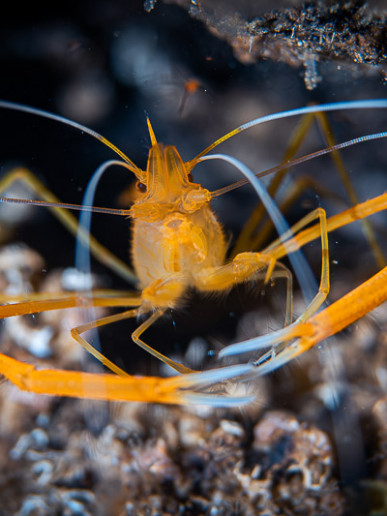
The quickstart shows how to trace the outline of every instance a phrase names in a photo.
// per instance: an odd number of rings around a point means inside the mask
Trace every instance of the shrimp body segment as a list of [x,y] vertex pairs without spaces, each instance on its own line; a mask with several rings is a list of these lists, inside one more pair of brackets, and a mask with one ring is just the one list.
[[209,205],[211,198],[210,192],[198,184],[190,182],[188,170],[175,147],[167,146],[155,142],[150,149],[146,173],[142,183],[147,190],[143,193],[139,192],[136,200],[130,210],[130,215],[134,218],[132,252],[133,263],[142,290],[143,308],[148,311],[157,308],[174,307],[179,298],[187,287],[197,285],[199,275],[203,275],[203,269],[218,267],[224,263],[226,252],[226,243],[222,228]]

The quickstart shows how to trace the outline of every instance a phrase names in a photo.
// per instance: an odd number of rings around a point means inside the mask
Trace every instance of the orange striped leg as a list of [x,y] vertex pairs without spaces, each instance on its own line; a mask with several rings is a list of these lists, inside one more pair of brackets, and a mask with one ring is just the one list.
[[[218,406],[236,405],[250,401],[252,397],[233,398],[225,395],[218,396],[194,391],[252,372],[252,366],[239,366],[224,368],[166,379],[154,377],[140,377],[128,375],[122,371],[122,376],[107,374],[96,374],[49,369],[37,370],[33,365],[21,362],[0,353],[0,374],[21,389],[41,394],[116,401],[137,401],[167,403],[205,403]],[[58,299],[44,299],[53,293],[39,294],[41,299],[0,306],[0,318],[24,315],[51,310],[79,307],[86,308],[93,306],[131,306],[142,303],[139,295],[117,297],[117,293],[110,291],[95,291],[91,293],[57,293]],[[83,331],[125,318],[133,315],[137,308],[120,314],[109,316],[74,329],[79,336]],[[16,296],[24,298],[28,296]]]
[[[358,221],[387,209],[387,192],[368,200],[344,211],[327,219],[327,229],[328,233],[345,226],[353,222]],[[319,237],[321,232],[318,223],[302,231],[287,241],[286,249],[279,239],[278,239],[262,252],[265,253],[270,250],[271,254],[275,256],[276,259],[280,259],[285,256],[290,252],[294,252],[298,250],[304,245],[314,240]]]
[[[297,328],[304,328],[303,323],[314,313],[308,307],[307,311],[294,323],[290,326],[282,330],[246,341],[228,346],[221,351],[219,355],[220,357],[249,352],[266,347],[277,346],[294,338],[299,336]],[[387,192],[375,198],[369,200],[332,217],[327,220],[327,228],[328,232],[383,210],[387,209]],[[321,235],[321,224],[317,224],[302,231],[287,241],[286,246],[278,239],[261,253],[276,259],[280,259],[288,253],[297,251],[303,245],[315,239]],[[278,348],[274,347],[271,351],[264,355],[261,360],[265,360],[271,357],[273,359],[280,350],[282,355],[282,348]],[[375,303],[369,310],[379,305]],[[343,320],[346,316],[345,313],[342,314]],[[328,256],[326,256],[327,263],[329,264]],[[347,322],[343,327],[351,323]],[[290,230],[294,232],[295,227]],[[384,268],[380,274],[385,270]]]
[[16,360],[0,353],[0,373],[20,389],[40,394],[110,401],[123,401],[152,402],[174,404],[204,403],[215,406],[235,406],[252,401],[252,397],[243,397],[217,396],[195,391],[222,382],[252,373],[253,366],[233,366],[194,374],[168,378],[131,376],[118,376],[110,374],[97,374],[49,369],[37,370],[34,366]]
[[0,306],[0,319],[16,316],[39,313],[46,311],[70,308],[111,307],[137,306],[141,304],[140,294],[127,295],[124,292],[121,297],[117,295],[105,294],[110,291],[97,290],[83,293],[66,293],[60,292],[56,294],[50,293],[45,293],[29,294],[14,296],[6,296],[11,301],[18,299],[28,299],[18,303],[7,304]]
[[[86,309],[91,307],[136,306],[142,303],[140,294],[118,297],[114,297],[111,291],[105,291],[101,291],[78,293],[57,293],[58,299],[53,299],[45,298],[51,293],[40,293],[38,299],[0,306],[0,318],[5,318],[68,308],[81,308]],[[126,373],[107,358],[85,340],[80,337],[80,333],[96,327],[111,323],[119,320],[137,315],[137,309],[132,309],[121,314],[109,316],[101,319],[70,330],[73,337],[87,351],[103,364],[117,374],[122,375],[126,375]],[[29,295],[14,296],[20,299]]]
[[[284,234],[281,238],[290,238],[284,247],[288,250],[288,243],[297,238],[296,234],[304,227],[312,222],[316,219],[319,219],[319,223],[315,226],[321,241],[321,250],[322,254],[321,273],[320,283],[318,291],[306,309],[296,322],[307,320],[310,316],[316,312],[324,302],[330,290],[329,265],[328,229],[325,210],[321,208],[317,208],[304,217]],[[265,249],[261,254],[270,256],[274,255],[273,258],[277,259],[277,241]]]
[[[346,202],[342,197],[326,189],[317,181],[315,179],[308,176],[301,176],[294,179],[282,201],[278,203],[281,213],[286,214],[290,209],[290,208],[296,204],[301,196],[306,190],[314,188],[316,190],[322,195],[331,199],[336,199],[342,204]],[[262,249],[263,245],[269,241],[269,237],[273,234],[273,224],[270,218],[264,221],[256,236],[251,240],[251,249],[255,250]]]
[[[13,296],[13,300],[33,297],[36,299],[0,306],[0,319],[10,317],[42,312],[46,311],[78,307],[78,308],[105,307],[139,306],[142,302],[141,295],[137,294],[126,296],[124,292],[119,296],[120,292],[99,290],[94,292],[76,293],[42,293]],[[116,322],[138,316],[138,307],[121,313],[108,316],[87,323],[71,329],[71,335],[82,347],[113,372],[122,376],[128,376],[126,372],[117,366],[103,355],[80,335],[84,332]],[[193,371],[170,359],[142,341],[139,337],[147,329],[162,315],[164,311],[158,311],[148,319],[133,333],[132,338],[135,343],[160,360],[182,373],[188,373]],[[56,299],[48,299],[47,296],[56,296]]]
[[[333,147],[336,143],[333,133],[327,114],[323,112],[304,115],[293,132],[283,158],[284,168],[275,174],[269,185],[268,190],[269,194],[274,198],[287,172],[286,163],[293,159],[309,131],[314,118],[320,127],[322,133],[328,146]],[[263,227],[257,230],[265,214],[264,206],[261,204],[256,207],[251,216],[243,228],[239,237],[231,254],[232,257],[244,249],[255,250],[259,250],[264,242],[273,226],[271,221],[267,221]],[[332,151],[331,156],[336,169],[346,190],[351,203],[355,207],[359,201],[339,151]],[[381,268],[386,264],[386,260],[376,239],[373,228],[368,221],[364,220],[362,223],[362,229],[371,246],[378,264]],[[298,197],[303,190],[308,187],[308,181],[313,186],[317,185],[312,179],[301,178],[296,179],[293,196],[294,200]],[[280,207],[283,213],[288,209],[291,197]],[[334,193],[325,191],[325,196],[332,198],[336,197]],[[324,194],[324,190],[319,186],[319,190]]]
[[387,301],[387,266],[375,275],[331,305],[312,317],[309,321],[296,326],[282,338],[279,336],[278,342],[287,343],[279,353],[271,351],[267,353],[256,362],[258,374],[266,374],[289,362],[323,340],[337,333],[367,314],[372,310]]

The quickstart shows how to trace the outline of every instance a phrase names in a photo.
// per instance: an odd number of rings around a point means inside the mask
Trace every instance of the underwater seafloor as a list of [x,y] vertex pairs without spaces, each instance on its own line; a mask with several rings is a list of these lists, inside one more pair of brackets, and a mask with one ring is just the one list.
[[[198,406],[169,406],[139,403],[112,403],[26,394],[5,381],[0,384],[0,515],[276,515],[383,515],[387,509],[387,310],[386,303],[349,328],[270,375],[252,380],[231,382],[225,386],[232,395],[255,394],[254,403],[229,409]],[[260,115],[316,103],[386,97],[386,62],[385,13],[382,2],[313,3],[232,1],[225,2],[185,1],[132,2],[116,1],[72,2],[48,11],[35,6],[11,13],[1,20],[1,98],[46,109],[88,125],[111,140],[141,167],[145,167],[149,138],[144,117],[149,115],[158,140],[175,145],[187,161],[229,130]],[[196,294],[145,335],[147,343],[195,369],[217,365],[213,355],[225,345],[280,328],[285,314],[285,286],[278,280],[269,285],[258,284],[236,287],[229,296],[204,298]],[[63,202],[80,203],[88,180],[100,163],[113,157],[111,151],[94,140],[67,127],[22,113],[1,110],[0,166],[2,175],[18,165],[29,167]],[[30,291],[58,291],[73,273],[75,239],[43,208],[0,205],[0,288],[2,295]],[[69,336],[69,329],[83,322],[79,309],[8,319],[1,328],[1,352],[42,367],[98,369]],[[330,304],[380,269],[360,224],[335,232],[330,239],[331,287]],[[294,169],[286,176],[280,198],[300,176],[313,180],[285,215],[291,224],[319,205],[331,215],[349,207],[347,193],[329,156]],[[235,137],[220,148],[257,171],[279,164],[297,121],[291,119],[268,124]],[[341,154],[360,202],[386,191],[385,145],[383,140],[352,147]],[[169,374],[130,342],[135,320],[104,328],[100,336],[102,351],[131,374]],[[254,192],[247,186],[217,199],[213,206],[232,244],[257,201]],[[379,110],[334,112],[328,116],[337,142],[385,129],[386,114]],[[95,214],[92,232],[125,262],[129,253],[129,220]],[[117,166],[103,179],[94,204],[115,207],[130,197],[129,180]],[[193,171],[195,180],[212,190],[241,178],[223,163],[201,165]],[[130,289],[94,259],[91,266],[97,286]],[[387,221],[384,212],[371,219],[377,242],[387,257]],[[321,130],[314,128],[298,154],[305,154],[326,146]],[[318,280],[322,253],[316,242],[307,246],[304,253]],[[21,184],[6,193],[11,197],[32,197]],[[296,288],[294,314],[301,314],[305,303]]]

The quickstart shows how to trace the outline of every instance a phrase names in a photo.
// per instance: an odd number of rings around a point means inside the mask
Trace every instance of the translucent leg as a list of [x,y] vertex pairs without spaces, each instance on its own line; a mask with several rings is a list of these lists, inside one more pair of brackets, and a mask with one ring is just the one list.
[[293,331],[285,333],[273,335],[274,340],[282,344],[280,351],[272,350],[265,354],[255,363],[258,374],[266,374],[289,362],[323,340],[337,333],[367,314],[372,310],[387,301],[387,266],[371,278],[313,317],[307,322],[293,327]]
[[85,339],[80,336],[81,334],[90,330],[130,318],[136,317],[139,309],[135,308],[121,313],[108,316],[76,327],[70,330],[72,337],[88,352],[105,366],[118,375],[123,376],[128,376],[127,373],[112,362],[95,348]]
[[[220,351],[220,357],[225,356],[244,353],[253,351],[262,347],[274,346],[283,340],[287,334],[291,335],[296,327],[300,325],[319,309],[329,293],[329,256],[327,227],[325,211],[319,208],[309,214],[291,228],[283,237],[293,237],[294,234],[317,218],[319,219],[318,227],[320,232],[322,251],[322,259],[321,276],[319,289],[314,298],[300,317],[292,324],[284,329],[266,336],[256,338],[228,346]],[[281,240],[276,240],[273,244],[263,251],[260,256],[266,256],[269,261],[277,258],[276,251],[278,247],[283,245]]]
[[265,256],[259,253],[240,253],[230,262],[222,266],[204,269],[197,274],[195,278],[195,285],[201,292],[210,292],[227,290],[242,282],[264,280],[266,284],[271,279],[286,279],[286,297],[285,326],[291,323],[293,311],[293,276],[287,267],[280,263],[278,263],[270,257]]
[[[134,295],[127,297],[111,297],[111,291],[108,296],[100,295],[105,291],[86,292],[83,296],[78,293],[59,293],[57,299],[41,299],[25,301],[19,303],[0,306],[0,318],[4,318],[61,309],[72,308],[76,307],[85,309],[98,306],[110,307],[119,306],[135,306],[142,303],[140,294]],[[85,350],[91,354],[104,365],[117,374],[122,375],[127,374],[103,355],[92,346],[84,339],[80,337],[80,334],[88,330],[130,317],[134,317],[137,313],[138,309],[133,309],[123,313],[110,316],[77,327],[71,330],[71,334],[75,340],[83,346]],[[41,297],[49,295],[54,295],[52,294],[41,294]]]
[[[281,184],[288,170],[285,163],[292,160],[295,156],[298,150],[309,131],[314,118],[314,114],[306,114],[301,119],[292,134],[287,148],[282,159],[282,163],[284,163],[284,168],[273,177],[268,188],[268,192],[273,198]],[[251,244],[258,236],[258,228],[266,213],[263,205],[259,204],[253,211],[249,219],[243,227],[231,253],[231,258],[239,253],[246,250],[257,250],[260,248]]]
[[135,330],[132,334],[132,338],[135,343],[149,353],[157,358],[177,371],[184,374],[191,373],[195,372],[195,371],[185,366],[170,359],[150,346],[140,339],[140,336],[156,321],[165,313],[165,310],[160,310],[155,312]]
[[[289,327],[242,343],[229,346],[220,352],[220,356],[226,356],[269,347],[273,348],[261,357],[257,363],[259,373],[263,374],[283,365],[324,339],[336,333],[365,315],[370,311],[387,300],[387,266],[381,271],[345,296],[308,320],[304,316]],[[383,210],[387,209],[387,193],[356,206],[328,219],[326,228],[330,231]],[[294,245],[294,250],[316,238],[321,230],[320,225],[316,225],[302,231],[290,240]],[[280,242],[272,244],[270,251],[279,258],[285,254],[285,250]]]
[[[331,155],[333,161],[346,190],[351,204],[355,206],[359,203],[359,199],[353,186],[339,151],[333,151]],[[361,221],[363,231],[370,244],[376,259],[377,264],[381,267],[386,266],[386,261],[384,256],[375,236],[371,223],[367,220],[363,220]],[[331,125],[327,116],[326,113],[316,113],[316,117],[328,146],[332,146],[336,144]]]
[[[217,396],[200,390],[226,381],[251,374],[253,368],[249,365],[242,365],[223,368],[171,378],[145,377],[131,376],[103,356],[80,336],[85,331],[135,316],[138,311],[138,307],[122,313],[108,316],[73,329],[72,334],[76,340],[106,366],[119,375],[95,374],[73,371],[54,370],[50,369],[38,370],[32,365],[21,362],[0,353],[0,374],[22,389],[42,394],[102,400],[151,402],[184,404],[204,403],[214,406],[235,406],[252,401],[252,396],[234,397],[223,395]],[[83,294],[57,293],[57,299],[47,299],[52,293],[37,294],[38,299],[25,299],[32,295],[20,296],[23,302],[0,306],[0,318],[74,307],[89,308],[93,306],[133,306],[142,304],[140,295],[113,297],[114,291],[95,291]],[[162,314],[158,312],[136,331],[140,334]],[[154,353],[158,358],[163,355]]]
[[[4,175],[0,180],[0,193],[6,191],[13,183],[18,182],[24,183],[42,200],[55,203],[60,203],[59,199],[48,189],[41,182],[32,172],[24,168],[16,168]],[[132,270],[123,262],[119,259],[106,248],[99,243],[94,237],[90,236],[90,249],[95,258],[125,279],[131,283],[136,282],[137,279]],[[78,224],[77,220],[68,210],[58,207],[48,207],[58,219],[73,235],[77,235]],[[81,238],[86,239],[86,235],[81,234]]]
[[[71,330],[71,334],[76,341],[80,344],[91,354],[104,365],[117,374],[128,376],[127,373],[114,364],[93,347],[90,343],[80,336],[84,332],[120,321],[127,319],[136,317],[140,310],[137,308],[131,310],[101,318],[79,326]],[[159,310],[155,312],[134,331],[131,336],[134,343],[139,346],[150,354],[179,372],[184,374],[194,372],[194,371],[170,359],[147,344],[139,338],[146,330],[164,314],[164,310]]]

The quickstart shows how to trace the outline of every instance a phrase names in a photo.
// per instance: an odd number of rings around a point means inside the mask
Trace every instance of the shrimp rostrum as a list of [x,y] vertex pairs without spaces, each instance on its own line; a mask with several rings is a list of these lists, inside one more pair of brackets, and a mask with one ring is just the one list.
[[[237,159],[227,155],[207,153],[224,141],[241,132],[261,123],[296,115],[308,116],[323,112],[345,109],[387,109],[387,100],[371,100],[312,106],[266,116],[247,123],[221,137],[193,159],[184,163],[175,146],[159,144],[148,119],[151,143],[146,170],[140,169],[121,151],[101,135],[77,123],[47,112],[2,100],[0,107],[37,115],[67,124],[96,138],[112,149],[121,159],[104,163],[95,173],[88,185],[82,206],[63,204],[29,171],[21,168],[12,170],[0,180],[0,191],[5,192],[14,181],[25,181],[40,200],[30,201],[2,198],[2,202],[25,202],[48,207],[79,240],[86,244],[95,257],[130,282],[137,281],[139,291],[134,293],[99,290],[42,295],[28,294],[2,298],[0,318],[4,318],[66,308],[121,307],[124,311],[85,323],[71,330],[72,337],[113,373],[98,374],[64,370],[40,369],[0,353],[0,374],[22,389],[44,394],[94,399],[170,403],[205,403],[217,406],[237,405],[252,400],[254,396],[232,397],[225,388],[230,381],[246,381],[252,376],[265,374],[290,361],[305,351],[363,316],[387,300],[387,267],[328,307],[322,308],[329,291],[329,262],[328,233],[357,220],[364,221],[370,215],[387,208],[387,193],[355,205],[343,212],[328,219],[323,208],[316,209],[290,229],[270,194],[259,178],[263,174],[253,172]],[[143,333],[168,310],[178,308],[187,289],[193,288],[203,293],[229,291],[234,285],[263,278],[265,282],[277,277],[285,277],[290,285],[295,274],[306,301],[305,311],[294,321],[292,313],[292,293],[289,287],[285,326],[280,330],[223,348],[218,357],[265,352],[246,363],[230,365],[199,372],[169,358],[143,341]],[[228,258],[225,234],[210,205],[212,199],[247,182],[251,183],[279,235],[272,244],[258,251],[253,243],[248,251],[236,251]],[[122,320],[136,317],[141,314],[147,317],[132,334],[133,342],[179,373],[171,378],[131,376],[94,348],[83,335],[90,330]],[[133,218],[132,251],[134,272],[89,234],[91,212],[103,212]],[[119,163],[136,176],[136,197],[130,209],[93,208],[94,192],[100,177],[110,165]],[[211,192],[193,181],[191,171],[201,162],[208,159],[222,159],[235,167],[246,177],[233,185]],[[311,293],[307,265],[299,249],[315,239],[321,240],[322,258],[320,285]],[[292,162],[293,164],[358,143],[387,137],[387,133],[380,132],[330,146],[323,150]],[[76,265],[87,270],[88,255],[81,254]],[[280,262],[285,255],[289,257],[293,269],[292,273]],[[79,224],[69,210],[81,210]],[[269,172],[283,173],[284,164]]]

